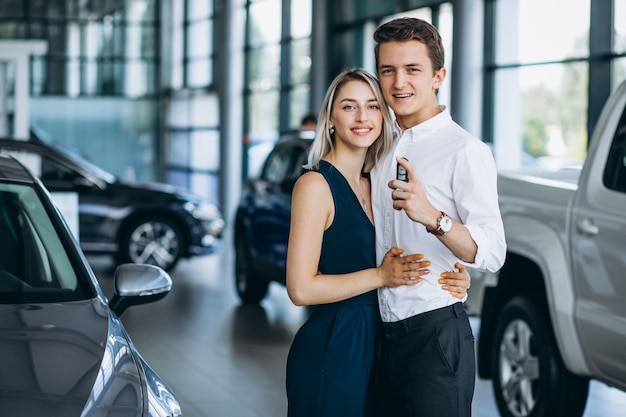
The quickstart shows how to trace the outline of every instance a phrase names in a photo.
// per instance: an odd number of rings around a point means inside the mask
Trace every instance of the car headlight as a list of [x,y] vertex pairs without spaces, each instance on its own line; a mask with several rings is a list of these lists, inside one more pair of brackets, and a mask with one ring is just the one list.
[[201,220],[212,220],[216,218],[221,218],[220,212],[216,205],[209,203],[204,203],[196,204],[191,202],[187,202],[184,206],[185,210],[191,215],[195,218]]

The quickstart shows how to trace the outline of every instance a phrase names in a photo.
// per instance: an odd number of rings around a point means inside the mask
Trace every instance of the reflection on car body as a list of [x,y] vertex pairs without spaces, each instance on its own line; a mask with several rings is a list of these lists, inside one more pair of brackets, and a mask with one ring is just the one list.
[[167,295],[173,285],[170,276],[162,269],[151,265],[126,264],[118,266],[115,276],[115,294],[108,302],[84,256],[63,218],[39,180],[31,175],[14,159],[0,155],[0,353],[0,409],[5,416],[93,417],[107,415],[160,416],[182,416],[179,403],[165,382],[159,378],[138,353],[118,317],[129,306],[155,301]]

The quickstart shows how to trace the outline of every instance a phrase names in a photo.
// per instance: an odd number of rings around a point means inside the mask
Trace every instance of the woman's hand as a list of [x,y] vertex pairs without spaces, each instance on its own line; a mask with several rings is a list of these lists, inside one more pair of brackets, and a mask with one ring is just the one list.
[[423,259],[423,254],[414,254],[401,256],[403,249],[393,247],[385,255],[381,264],[377,269],[383,281],[383,286],[390,287],[395,287],[403,285],[415,285],[423,280],[422,275],[427,275],[430,271],[426,268],[430,266],[430,262]]
[[451,295],[459,299],[463,299],[467,294],[468,288],[469,290],[471,278],[465,266],[457,262],[455,265],[456,271],[445,272],[441,274],[441,278],[438,282],[443,285],[442,289],[449,291]]

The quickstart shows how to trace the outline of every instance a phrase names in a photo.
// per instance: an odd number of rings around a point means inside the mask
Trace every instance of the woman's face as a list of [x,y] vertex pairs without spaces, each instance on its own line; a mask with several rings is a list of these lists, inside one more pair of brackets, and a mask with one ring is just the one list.
[[369,85],[365,81],[351,80],[342,85],[337,91],[334,98],[329,122],[335,129],[335,142],[337,147],[340,141],[351,147],[360,147],[367,148],[380,136],[383,123],[383,117],[381,106]]

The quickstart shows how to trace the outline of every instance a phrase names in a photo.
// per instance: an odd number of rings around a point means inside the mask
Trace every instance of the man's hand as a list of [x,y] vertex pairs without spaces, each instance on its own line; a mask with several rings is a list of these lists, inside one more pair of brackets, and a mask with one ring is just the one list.
[[397,163],[403,166],[407,173],[408,181],[394,180],[390,181],[388,185],[392,190],[393,207],[397,210],[404,210],[408,217],[414,221],[422,224],[429,229],[437,229],[436,222],[440,215],[440,211],[433,207],[430,203],[427,198],[421,182],[415,173],[411,164],[405,158],[397,157]]

